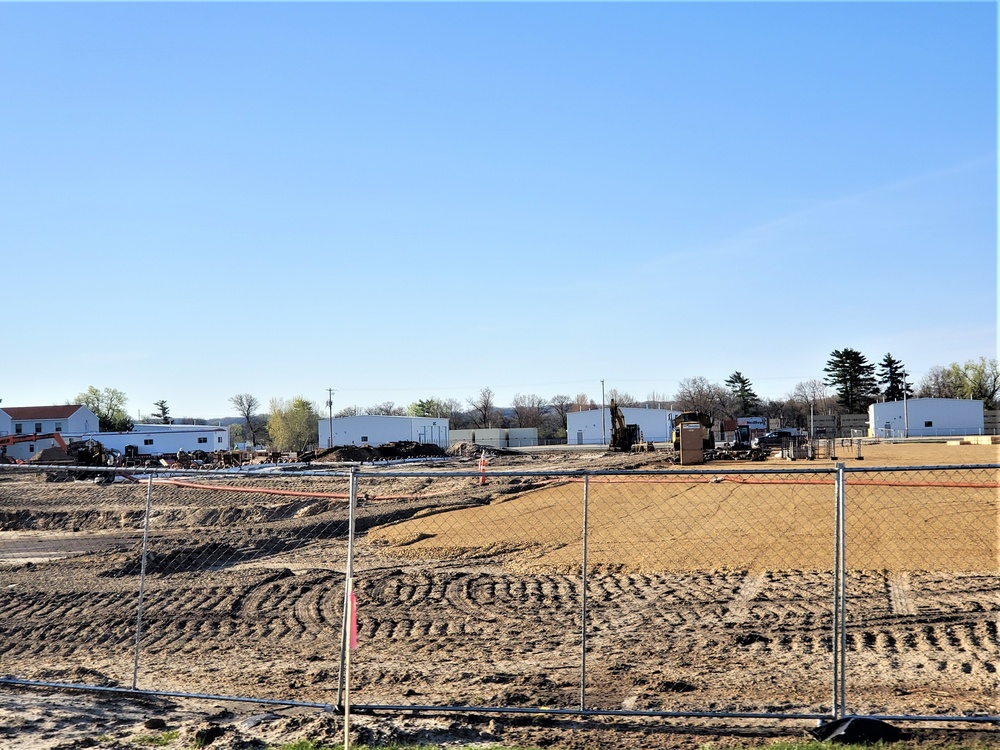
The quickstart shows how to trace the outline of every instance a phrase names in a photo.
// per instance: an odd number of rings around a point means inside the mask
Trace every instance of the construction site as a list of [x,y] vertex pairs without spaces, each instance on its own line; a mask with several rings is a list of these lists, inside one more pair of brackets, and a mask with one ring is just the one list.
[[[143,705],[191,740],[206,721],[181,694],[246,696],[259,704],[220,703],[212,723],[233,742],[339,739],[340,716],[303,707],[341,703],[345,566],[352,538],[358,615],[349,686],[357,712],[355,740],[436,741],[468,739],[529,745],[574,746],[568,726],[587,727],[579,742],[631,747],[692,748],[718,715],[758,739],[801,731],[832,711],[830,677],[840,652],[846,661],[849,711],[939,716],[966,719],[989,716],[998,704],[996,612],[1000,611],[997,538],[999,446],[959,440],[932,444],[867,443],[863,458],[791,460],[776,453],[743,461],[721,458],[687,468],[673,450],[543,449],[489,453],[472,444],[435,458],[380,456],[331,451],[310,461],[148,475],[108,466],[98,472],[119,477],[105,484],[86,477],[53,483],[29,465],[0,467],[0,568],[7,591],[0,634],[5,680],[171,693],[145,696]],[[5,721],[20,722],[17,737],[0,735],[5,747],[47,748],[45,733],[74,737],[68,711],[37,712],[38,693],[24,687],[7,694]],[[842,652],[831,638],[835,524],[833,472],[838,464],[858,473],[847,475],[847,627]],[[126,748],[149,715],[110,731]],[[521,720],[518,714],[557,709],[578,712],[574,717]],[[613,718],[616,711],[638,711],[666,722],[653,725]],[[145,580],[141,632],[135,633],[137,584]],[[357,495],[356,536],[351,536],[348,499]],[[375,706],[419,706],[425,718]],[[270,717],[249,728],[240,722],[263,713]],[[87,704],[105,713],[99,691]]]

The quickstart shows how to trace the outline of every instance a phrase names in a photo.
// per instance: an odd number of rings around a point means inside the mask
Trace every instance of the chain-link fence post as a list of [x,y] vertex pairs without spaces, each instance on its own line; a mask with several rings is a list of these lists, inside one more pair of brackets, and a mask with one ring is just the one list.
[[581,673],[580,696],[580,711],[586,710],[586,661],[587,639],[587,595],[588,577],[587,546],[588,524],[589,477],[584,475],[583,494],[582,558],[581,585],[582,589],[581,604]]
[[833,688],[832,713],[835,720],[843,717],[845,709],[846,639],[846,600],[845,519],[845,465],[841,462],[836,464],[835,485],[835,538],[834,587],[832,648],[833,656]]
[[358,479],[358,467],[352,465],[350,469],[349,488],[348,544],[346,563],[340,650],[340,660],[337,699],[337,706],[343,710],[345,696],[349,688],[349,672],[350,626],[351,604],[350,600],[353,577],[354,549],[355,537]]
[[139,580],[139,592],[137,606],[135,643],[132,682],[131,686],[132,690],[136,690],[137,686],[140,652],[140,642],[142,635],[142,622],[146,577],[147,556],[151,513],[151,499],[153,474],[151,472],[148,477],[144,520],[143,525],[143,538],[141,550]]

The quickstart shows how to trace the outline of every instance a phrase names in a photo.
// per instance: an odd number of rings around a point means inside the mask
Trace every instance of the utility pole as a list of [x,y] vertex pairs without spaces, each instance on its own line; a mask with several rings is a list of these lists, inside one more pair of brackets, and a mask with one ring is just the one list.
[[333,417],[332,406],[333,404],[332,397],[334,393],[334,389],[328,387],[328,399],[326,404],[329,410],[329,427],[328,448],[333,448]]
[[906,388],[907,384],[904,377],[903,386],[903,406],[904,428],[904,438],[908,438],[908,416],[907,397]]
[[606,444],[606,433],[605,410],[605,398],[604,379],[601,379],[602,393],[602,437],[601,444],[604,445]]

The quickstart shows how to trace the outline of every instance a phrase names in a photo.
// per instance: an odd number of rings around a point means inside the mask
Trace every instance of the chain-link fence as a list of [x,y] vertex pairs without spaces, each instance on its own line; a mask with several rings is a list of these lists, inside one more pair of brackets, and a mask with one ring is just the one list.
[[[716,469],[615,472],[463,472],[368,467],[313,470],[201,472],[95,469],[67,475],[65,469],[0,466],[0,670],[4,682],[83,686],[340,707],[347,687],[356,707],[825,719],[850,713],[996,719],[1000,575],[997,518],[997,467],[905,469],[811,468],[805,462],[783,469]],[[357,603],[357,649],[349,650],[350,618],[345,616],[349,574]]]
[[852,466],[845,470],[846,502],[844,559],[846,568],[845,670],[844,677],[847,709],[854,713],[935,715],[956,713],[959,696],[969,696],[983,714],[997,714],[1000,700],[998,621],[1000,614],[1000,536],[997,467],[965,468],[933,467],[874,469]]

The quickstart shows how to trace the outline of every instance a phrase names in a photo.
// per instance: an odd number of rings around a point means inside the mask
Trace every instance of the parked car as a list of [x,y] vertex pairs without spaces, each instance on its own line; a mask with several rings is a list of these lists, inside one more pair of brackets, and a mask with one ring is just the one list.
[[797,433],[794,433],[790,430],[785,430],[779,429],[767,433],[757,438],[754,443],[754,447],[781,447],[784,443],[798,437]]

